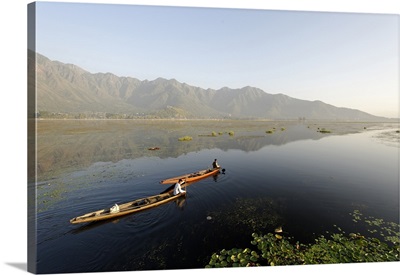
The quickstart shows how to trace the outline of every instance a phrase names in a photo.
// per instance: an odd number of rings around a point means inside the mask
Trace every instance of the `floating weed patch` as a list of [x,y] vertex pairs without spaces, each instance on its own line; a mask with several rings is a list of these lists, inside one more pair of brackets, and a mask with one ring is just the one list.
[[[200,134],[197,136],[204,137],[215,137],[225,135],[223,134],[228,132],[225,132],[219,131],[218,133],[214,131],[212,132],[210,133],[212,134]],[[227,133],[231,136],[234,135],[233,131],[229,132]]]
[[[223,249],[216,253],[212,254],[206,267],[236,267],[288,265],[321,264],[346,263],[369,262],[386,262],[399,260],[400,248],[399,246],[400,240],[399,224],[391,222],[386,222],[381,219],[377,219],[372,217],[364,218],[360,211],[356,210],[352,214],[354,223],[364,222],[369,229],[371,236],[364,236],[359,233],[354,233],[346,234],[343,230],[336,226],[337,233],[332,233],[326,232],[331,235],[327,238],[322,235],[315,239],[315,243],[303,244],[294,241],[291,237],[287,237],[278,233],[270,233],[264,234],[252,233],[251,248],[234,248],[229,250]],[[380,234],[376,238],[374,234]]]
[[318,131],[318,132],[323,133],[331,133],[331,131],[324,128],[323,128],[319,130]]
[[228,132],[229,136],[234,136],[234,131],[230,131]]
[[65,185],[60,182],[57,181],[50,184],[50,183],[46,185],[41,185],[37,187],[37,196],[38,212],[42,212],[47,210],[51,208],[57,203],[61,200],[64,199],[64,194],[68,191]]
[[191,141],[193,138],[190,136],[184,136],[177,139],[180,141]]
[[[204,137],[216,137],[217,135],[218,134],[214,131],[210,134],[200,134],[197,136]],[[219,135],[221,135],[224,133],[220,132]]]
[[399,135],[400,131],[398,130],[389,130],[391,131],[380,132],[379,134],[375,135],[374,134],[374,138],[377,138],[379,141],[384,143],[385,145],[392,146],[399,148],[400,147],[399,140]]
[[279,214],[281,206],[280,203],[269,198],[237,198],[234,205],[220,210],[209,213],[210,221],[214,223],[215,230],[220,227],[223,233],[223,228],[235,228],[235,231],[241,235],[248,231],[255,232],[261,232],[263,229],[268,228],[272,229],[282,224],[283,219]]
[[398,246],[400,242],[400,225],[393,222],[387,222],[382,219],[375,218],[371,216],[365,218],[360,210],[356,210],[349,214],[353,217],[353,223],[364,223],[368,225],[368,229],[367,230],[373,237],[380,238],[385,242],[393,244]]
[[269,134],[273,134],[274,132],[274,130],[267,130],[266,133]]

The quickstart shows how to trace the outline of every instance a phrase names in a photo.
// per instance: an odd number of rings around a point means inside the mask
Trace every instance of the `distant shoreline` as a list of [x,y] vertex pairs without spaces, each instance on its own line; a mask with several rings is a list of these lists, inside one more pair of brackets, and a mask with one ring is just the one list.
[[324,122],[347,123],[400,123],[400,118],[388,118],[384,120],[345,120],[323,119],[307,119],[303,120],[295,119],[262,119],[264,118],[256,119],[248,119],[242,118],[238,119],[230,118],[190,118],[186,119],[180,118],[175,119],[173,118],[85,118],[79,119],[81,118],[27,118],[32,119],[39,121],[236,121],[240,122],[249,121],[272,122]]

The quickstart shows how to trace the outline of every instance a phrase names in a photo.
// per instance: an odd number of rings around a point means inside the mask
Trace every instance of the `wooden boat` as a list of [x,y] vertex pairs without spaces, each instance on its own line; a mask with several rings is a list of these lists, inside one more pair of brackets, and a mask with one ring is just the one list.
[[113,207],[92,212],[74,218],[69,221],[73,224],[99,221],[109,219],[137,212],[156,207],[158,206],[175,200],[181,196],[185,195],[185,193],[181,193],[177,195],[173,195],[172,192],[170,192],[139,199],[126,203],[118,205],[117,210]]
[[171,178],[166,179],[161,181],[160,183],[163,184],[174,184],[178,182],[180,180],[178,179],[182,179],[186,182],[190,182],[200,180],[207,177],[218,174],[220,170],[220,168],[215,168],[211,169],[208,169],[202,170],[192,173],[179,176]]

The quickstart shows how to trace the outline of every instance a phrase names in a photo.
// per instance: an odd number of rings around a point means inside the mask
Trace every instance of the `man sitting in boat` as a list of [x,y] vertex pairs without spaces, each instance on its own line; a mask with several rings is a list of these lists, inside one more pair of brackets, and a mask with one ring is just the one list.
[[220,168],[219,163],[218,165],[217,160],[216,158],[212,164],[213,169]]
[[118,213],[120,209],[119,208],[119,207],[116,203],[114,206],[110,208],[110,213]]
[[180,194],[181,193],[186,193],[186,191],[181,188],[181,186],[184,182],[183,179],[179,179],[178,183],[175,184],[174,190],[173,194],[176,195]]

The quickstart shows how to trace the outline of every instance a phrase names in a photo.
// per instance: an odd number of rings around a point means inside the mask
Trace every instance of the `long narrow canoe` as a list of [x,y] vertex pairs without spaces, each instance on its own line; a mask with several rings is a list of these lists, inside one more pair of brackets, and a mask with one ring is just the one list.
[[104,209],[88,213],[81,216],[75,217],[69,221],[73,224],[91,222],[104,220],[113,218],[137,212],[152,208],[169,202],[175,200],[185,193],[181,193],[177,195],[173,195],[171,191],[167,193],[161,194],[144,198],[139,199],[126,203],[118,205],[119,209],[117,212],[111,211],[111,208]]
[[179,176],[171,178],[166,179],[161,181],[160,183],[163,184],[174,184],[178,182],[180,180],[178,179],[183,179],[184,181],[189,182],[196,181],[210,176],[218,174],[220,170],[220,168],[215,168],[211,169],[208,169],[202,170],[192,173]]

